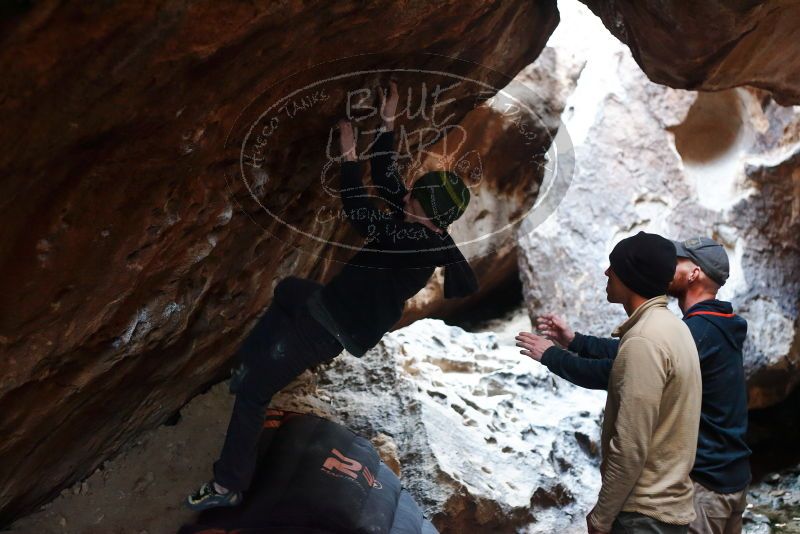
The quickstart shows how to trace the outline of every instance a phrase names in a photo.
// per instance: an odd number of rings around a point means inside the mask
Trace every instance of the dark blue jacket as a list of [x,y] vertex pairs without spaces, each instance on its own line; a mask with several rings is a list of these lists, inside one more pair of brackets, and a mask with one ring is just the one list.
[[[744,373],[742,349],[747,331],[747,322],[733,313],[731,303],[713,299],[697,303],[685,313],[683,319],[689,328],[696,343],[700,359],[703,393],[697,451],[691,478],[716,493],[732,493],[747,487],[751,477],[748,458],[751,452],[745,441],[747,426],[747,393]],[[581,387],[606,390],[619,343],[617,339],[600,338],[576,333],[575,338],[566,350],[554,346],[544,352],[541,362],[552,372]]]

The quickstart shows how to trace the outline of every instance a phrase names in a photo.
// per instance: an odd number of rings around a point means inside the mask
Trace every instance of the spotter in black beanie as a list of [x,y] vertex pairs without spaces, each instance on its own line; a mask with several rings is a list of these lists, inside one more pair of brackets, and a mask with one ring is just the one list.
[[674,276],[677,260],[675,245],[671,241],[656,234],[646,233],[641,231],[637,234],[624,239],[617,244],[609,255],[611,269],[627,287],[639,295],[648,299],[666,293],[668,287]]

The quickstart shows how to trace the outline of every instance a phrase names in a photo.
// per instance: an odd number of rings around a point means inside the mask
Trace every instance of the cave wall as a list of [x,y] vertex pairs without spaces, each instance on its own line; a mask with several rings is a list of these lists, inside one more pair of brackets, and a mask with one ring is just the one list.
[[800,104],[800,36],[798,30],[800,3],[793,0],[750,0],[734,2],[719,0],[692,2],[676,0],[582,0],[602,20],[608,30],[629,46],[635,60],[652,81],[677,88],[713,91],[748,85],[769,91],[777,102],[783,105]]
[[[347,90],[375,87],[385,76],[370,69],[408,67],[457,73],[500,87],[536,58],[559,19],[554,2],[473,1],[432,5],[384,2],[244,3],[223,1],[179,2],[156,0],[136,3],[22,3],[4,12],[0,24],[0,118],[2,223],[0,231],[0,427],[4,438],[0,444],[0,525],[90,472],[140,431],[160,423],[210,382],[220,377],[239,342],[270,299],[274,282],[289,274],[325,280],[339,267],[325,239],[347,238],[348,230],[334,224],[320,230],[314,217],[323,195],[315,186],[332,126],[343,113]],[[361,73],[316,95],[305,92],[285,114],[296,120],[273,138],[250,182],[236,179],[247,131],[267,104],[309,83],[356,71]],[[453,89],[454,100],[440,108],[458,122],[481,95],[466,85]],[[403,84],[440,81],[425,73],[410,74]],[[324,239],[316,244],[287,226],[315,232]],[[402,123],[414,129],[423,119],[410,117]],[[429,106],[432,96],[418,97]]]

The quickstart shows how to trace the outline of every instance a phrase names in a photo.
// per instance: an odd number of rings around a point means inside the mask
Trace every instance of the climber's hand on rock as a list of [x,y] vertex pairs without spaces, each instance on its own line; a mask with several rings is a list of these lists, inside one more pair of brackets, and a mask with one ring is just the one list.
[[340,143],[342,155],[346,161],[356,161],[356,145],[351,122],[341,118],[338,122],[338,126],[340,131]]
[[394,127],[394,123],[399,96],[397,84],[394,80],[391,80],[387,97],[387,91],[382,87],[379,89],[381,102],[380,109],[380,113],[384,124],[387,130],[391,131]]
[[519,353],[541,362],[542,355],[546,350],[554,345],[554,343],[542,336],[526,332],[520,332],[515,338],[517,342],[515,345],[523,349]]
[[537,330],[544,336],[552,339],[565,347],[571,343],[575,336],[574,332],[562,317],[554,314],[545,314],[537,317]]

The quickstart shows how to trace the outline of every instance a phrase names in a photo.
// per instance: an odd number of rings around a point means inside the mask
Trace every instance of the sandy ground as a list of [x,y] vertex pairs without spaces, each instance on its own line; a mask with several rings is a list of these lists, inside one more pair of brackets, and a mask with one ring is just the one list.
[[69,533],[103,534],[142,533],[155,534],[176,532],[180,525],[191,520],[193,513],[181,505],[182,498],[210,476],[212,463],[222,443],[233,401],[228,392],[226,382],[213,387],[206,393],[195,398],[182,410],[179,422],[173,426],[162,426],[141,436],[129,449],[107,462],[87,479],[62,492],[58,498],[43,506],[41,510],[14,523],[10,532],[30,534]]
[[[182,505],[185,497],[212,476],[212,464],[221,448],[234,398],[229,392],[227,381],[214,386],[207,392],[192,399],[181,411],[180,420],[173,426],[162,426],[144,434],[126,450],[109,461],[85,480],[63,491],[59,497],[41,507],[39,511],[23,518],[11,525],[10,532],[17,534],[151,534],[174,533],[184,524],[193,521],[194,513]],[[313,399],[317,381],[312,373],[306,372],[273,399],[273,407],[313,413],[336,420],[333,410],[323,399]],[[294,397],[310,398],[315,400],[298,405],[293,402]]]

